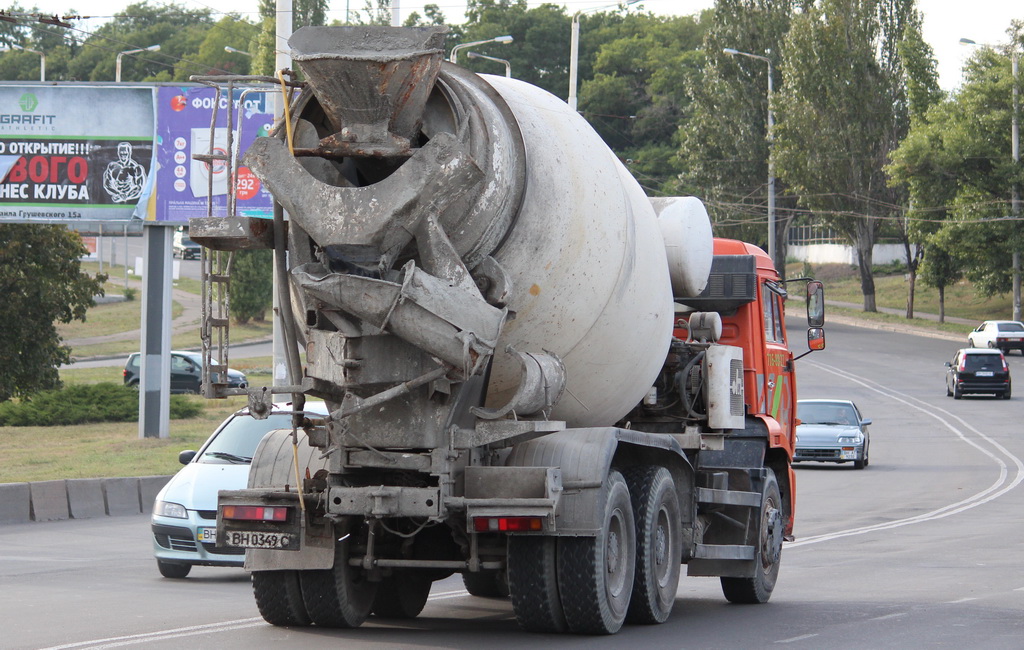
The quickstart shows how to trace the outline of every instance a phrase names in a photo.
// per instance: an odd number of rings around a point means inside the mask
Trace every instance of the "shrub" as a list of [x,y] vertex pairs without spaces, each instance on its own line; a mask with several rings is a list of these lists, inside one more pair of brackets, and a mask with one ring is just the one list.
[[[72,425],[96,422],[129,422],[139,420],[139,394],[136,389],[113,383],[106,383],[73,385],[61,390],[41,392],[20,401],[0,403],[0,426],[51,426]],[[182,395],[172,395],[170,402],[170,418],[177,419],[196,417],[201,411],[202,405]]]

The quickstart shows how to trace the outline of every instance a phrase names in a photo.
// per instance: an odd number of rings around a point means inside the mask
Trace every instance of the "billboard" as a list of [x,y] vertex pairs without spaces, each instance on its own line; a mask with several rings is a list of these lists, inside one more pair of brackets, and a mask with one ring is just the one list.
[[[163,87],[156,88],[157,122],[157,177],[155,199],[149,218],[157,221],[187,223],[190,218],[208,216],[208,190],[212,187],[212,216],[226,216],[229,191],[233,186],[236,193],[235,215],[255,217],[272,217],[272,197],[255,176],[245,166],[239,166],[233,178],[230,163],[219,160],[207,162],[193,159],[195,154],[226,154],[237,160],[258,136],[267,136],[273,125],[273,109],[267,93],[235,88],[232,100],[234,108],[234,124],[228,125],[228,101],[225,95],[220,96],[216,125],[212,125],[213,108],[217,97],[215,89],[204,86]],[[232,151],[228,150],[228,129],[232,129]]]
[[0,85],[0,222],[23,222],[124,221],[144,216],[142,209],[153,188],[155,119],[152,87],[26,85]]

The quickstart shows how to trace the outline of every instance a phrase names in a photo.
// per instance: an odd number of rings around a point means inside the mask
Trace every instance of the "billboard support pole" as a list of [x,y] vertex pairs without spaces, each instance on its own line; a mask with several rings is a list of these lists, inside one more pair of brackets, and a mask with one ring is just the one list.
[[170,360],[172,311],[171,305],[172,287],[172,240],[173,226],[147,224],[144,230],[143,249],[144,253],[143,276],[141,344],[141,365],[139,393],[139,438],[169,438]]

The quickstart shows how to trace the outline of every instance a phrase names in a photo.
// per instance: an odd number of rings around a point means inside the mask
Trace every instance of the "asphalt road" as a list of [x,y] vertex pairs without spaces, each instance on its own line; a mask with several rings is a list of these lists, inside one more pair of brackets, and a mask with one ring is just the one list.
[[[147,517],[134,517],[0,526],[0,605],[3,648],[260,648],[264,647],[317,648],[332,645],[361,648],[482,647],[491,648],[553,646],[572,648],[668,647],[675,648],[1024,648],[1024,566],[1020,551],[1024,530],[1024,437],[1021,433],[1022,392],[1009,401],[972,397],[955,401],[944,396],[943,363],[959,345],[954,342],[832,324],[828,331],[828,349],[797,361],[800,397],[850,397],[872,421],[871,465],[861,472],[845,466],[811,465],[798,468],[797,540],[784,547],[782,572],[771,602],[763,606],[727,605],[715,579],[683,577],[672,617],[663,626],[627,627],[615,637],[540,636],[519,631],[507,601],[470,597],[456,577],[437,583],[421,618],[398,624],[373,619],[358,630],[287,629],[268,626],[258,616],[244,571],[198,567],[183,581],[161,579],[152,560]],[[1024,378],[1024,357],[1010,357],[1013,375]]]

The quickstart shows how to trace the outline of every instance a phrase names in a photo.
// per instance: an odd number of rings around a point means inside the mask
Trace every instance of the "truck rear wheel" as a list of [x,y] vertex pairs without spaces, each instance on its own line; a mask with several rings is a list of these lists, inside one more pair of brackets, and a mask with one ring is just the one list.
[[566,621],[571,632],[582,634],[613,634],[620,629],[626,618],[634,581],[636,547],[634,519],[628,487],[621,474],[614,470],[609,473],[602,529],[595,537],[564,537],[559,539],[558,558],[558,586]]
[[774,472],[768,468],[762,494],[762,502],[760,511],[758,537],[756,541],[754,576],[745,578],[721,577],[721,585],[726,599],[733,603],[746,604],[766,603],[770,598],[778,577],[784,531],[784,520],[780,492]]
[[669,616],[673,607],[680,577],[682,548],[680,509],[672,475],[667,468],[656,466],[639,466],[624,474],[631,496],[636,529],[636,561],[634,583],[627,618],[630,623],[651,624],[663,623]]
[[411,572],[397,572],[383,580],[378,587],[372,609],[374,615],[382,618],[405,619],[411,619],[417,617],[423,609],[427,601],[433,581]]
[[254,571],[251,576],[254,595],[259,612],[268,623],[278,626],[309,626],[311,621],[306,611],[302,596],[298,573],[293,570],[283,570],[281,571]]
[[556,554],[558,540],[554,537],[530,536],[511,536],[508,541],[508,583],[513,609],[518,623],[522,629],[533,632],[553,633],[567,631],[567,626],[559,594]]
[[302,595],[306,610],[312,622],[319,626],[339,628],[354,628],[360,626],[368,616],[375,600],[378,583],[369,582],[361,569],[348,564],[351,537],[343,533],[338,536],[344,539],[336,543],[334,565],[333,569],[321,570],[303,570],[299,572]]

